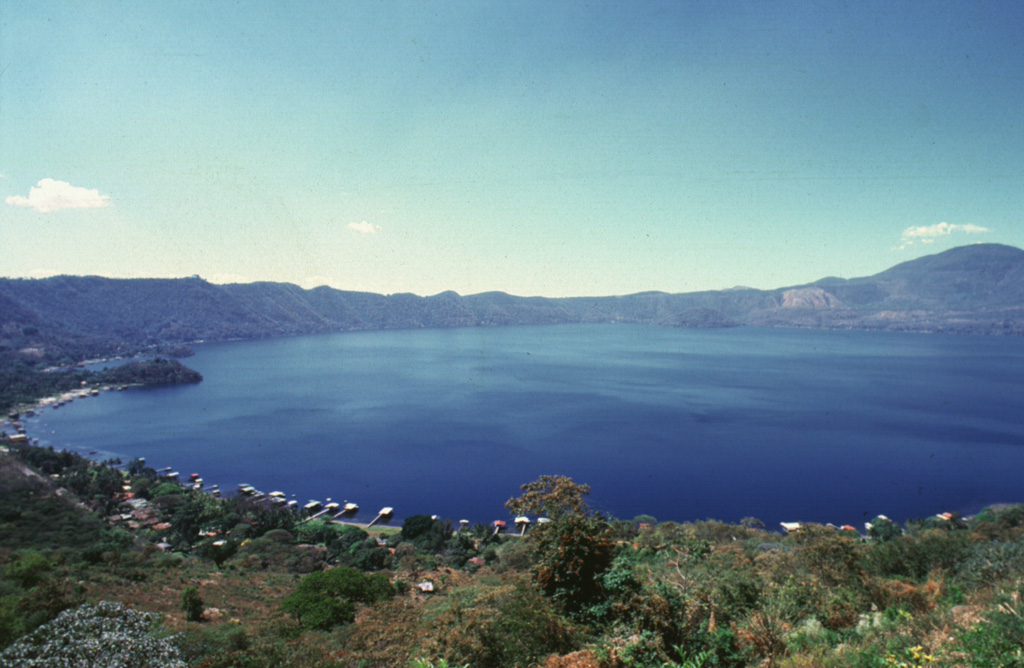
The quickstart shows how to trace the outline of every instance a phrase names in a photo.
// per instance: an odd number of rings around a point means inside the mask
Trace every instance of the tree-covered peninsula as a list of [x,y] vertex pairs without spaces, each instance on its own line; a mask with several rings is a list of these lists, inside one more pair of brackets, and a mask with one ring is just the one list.
[[57,397],[69,393],[76,393],[110,387],[174,385],[198,383],[202,381],[202,375],[176,360],[157,358],[150,360],[138,360],[98,371],[90,371],[76,365],[42,369],[37,366],[15,361],[0,368],[0,413],[6,413],[20,405],[29,405],[43,397]]

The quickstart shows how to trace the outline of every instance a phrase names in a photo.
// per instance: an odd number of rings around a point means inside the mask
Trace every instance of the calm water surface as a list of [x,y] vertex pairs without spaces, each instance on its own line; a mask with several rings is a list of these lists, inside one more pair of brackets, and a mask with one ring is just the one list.
[[103,394],[35,417],[28,433],[53,446],[123,458],[145,457],[151,466],[200,473],[207,483],[231,489],[241,482],[310,499],[358,502],[365,520],[383,506],[394,506],[397,518],[422,513],[487,522],[507,516],[502,503],[540,474],[565,474],[592,486],[591,505],[623,519],[646,513],[663,520],[759,518],[770,524],[795,520],[859,524],[881,512],[899,520],[950,510],[968,513],[992,502],[1024,501],[1024,339],[1013,338],[760,329],[684,330],[626,325],[595,325],[372,332],[202,345],[187,363],[206,377],[200,385]]

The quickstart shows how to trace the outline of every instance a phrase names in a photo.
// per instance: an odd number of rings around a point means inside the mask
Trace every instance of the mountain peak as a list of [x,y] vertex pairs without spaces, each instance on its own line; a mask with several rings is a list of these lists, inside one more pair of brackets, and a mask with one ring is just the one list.
[[1024,250],[1008,245],[992,243],[981,243],[957,247],[935,254],[904,262],[874,276],[873,278],[919,272],[978,269],[982,268],[995,269],[1001,268],[1008,269],[1024,264]]

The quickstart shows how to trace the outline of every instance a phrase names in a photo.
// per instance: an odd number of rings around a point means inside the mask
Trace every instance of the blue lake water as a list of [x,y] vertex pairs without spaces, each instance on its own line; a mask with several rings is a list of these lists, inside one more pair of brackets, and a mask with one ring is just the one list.
[[773,527],[781,520],[860,524],[880,513],[902,520],[948,510],[971,514],[987,503],[1024,501],[1024,339],[857,332],[758,329],[692,330],[626,325],[593,325],[369,332],[202,345],[187,363],[206,377],[200,385],[106,393],[30,419],[28,432],[48,445],[125,459],[143,456],[151,466],[196,473],[227,490],[241,482],[310,499],[358,502],[365,520],[383,506],[394,506],[398,518],[420,513],[485,522],[508,516],[502,505],[523,484],[543,474],[564,474],[592,485],[591,505],[623,519],[643,513],[665,520],[760,518]]

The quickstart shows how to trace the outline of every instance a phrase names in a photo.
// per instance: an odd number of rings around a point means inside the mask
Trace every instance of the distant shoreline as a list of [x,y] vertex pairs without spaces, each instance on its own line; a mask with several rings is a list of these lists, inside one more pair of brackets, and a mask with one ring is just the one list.
[[[94,458],[145,456],[196,472],[230,492],[239,480],[299,494],[299,500],[346,497],[364,507],[355,524],[380,506],[395,506],[399,518],[418,512],[482,523],[508,518],[501,503],[539,473],[562,473],[593,486],[596,509],[626,519],[643,513],[678,522],[714,516],[730,523],[750,514],[775,527],[780,520],[860,525],[877,512],[904,519],[952,510],[968,516],[988,504],[1016,499],[991,462],[1004,457],[1004,441],[1023,430],[1020,419],[999,407],[1009,402],[1005,386],[981,386],[953,406],[934,411],[962,382],[962,373],[1003,378],[1022,363],[1021,346],[1013,341],[751,329],[722,332],[686,332],[642,326],[619,328],[585,326],[477,330],[460,334],[394,332],[353,341],[336,335],[295,342],[251,342],[212,349],[196,362],[217,386],[118,397],[85,412],[45,414],[30,435]],[[301,349],[309,358],[300,364],[281,357]],[[236,371],[258,358],[259,369],[241,377]],[[85,432],[70,432],[61,425],[83,424]],[[287,381],[283,387],[261,382],[268,377]],[[343,366],[324,368],[332,358]]]

